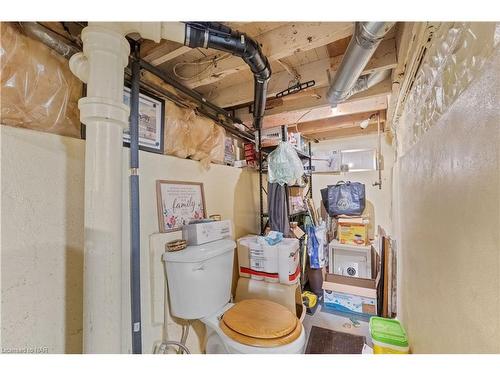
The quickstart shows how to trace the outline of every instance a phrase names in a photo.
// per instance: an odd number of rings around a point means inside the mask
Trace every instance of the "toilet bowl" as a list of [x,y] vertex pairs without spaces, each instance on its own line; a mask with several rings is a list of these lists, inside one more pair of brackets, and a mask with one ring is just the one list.
[[204,323],[207,329],[206,337],[205,350],[206,354],[300,354],[304,353],[306,338],[305,330],[300,322],[300,333],[298,337],[289,343],[272,347],[261,347],[244,344],[228,336],[221,328],[220,323],[223,316],[226,311],[236,305],[230,302],[218,312],[208,317],[200,319]]
[[285,307],[277,303],[262,299],[251,299],[233,303],[229,303],[232,277],[234,250],[236,246],[234,241],[226,239],[197,246],[189,246],[181,251],[164,253],[162,258],[165,264],[169,294],[169,307],[172,315],[184,319],[198,319],[206,325],[207,331],[205,350],[207,354],[225,353],[256,354],[298,354],[304,351],[306,337],[301,321]]

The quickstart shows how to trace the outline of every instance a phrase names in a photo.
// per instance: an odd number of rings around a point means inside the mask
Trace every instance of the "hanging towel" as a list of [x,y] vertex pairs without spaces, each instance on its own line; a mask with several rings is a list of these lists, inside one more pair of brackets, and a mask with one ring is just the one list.
[[268,183],[268,209],[270,229],[273,231],[282,232],[286,237],[290,231],[289,222],[289,218],[287,200],[288,199],[287,195],[286,186],[281,186],[277,183]]

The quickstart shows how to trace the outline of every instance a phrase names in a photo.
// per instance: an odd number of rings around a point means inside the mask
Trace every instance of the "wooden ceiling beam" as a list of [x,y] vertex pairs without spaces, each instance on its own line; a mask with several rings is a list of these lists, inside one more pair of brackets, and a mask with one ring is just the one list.
[[150,50],[147,55],[143,57],[145,61],[149,62],[151,65],[156,66],[160,65],[177,57],[192,50],[190,47],[184,46],[179,43],[166,40],[162,40],[159,45]]
[[[391,79],[388,79],[375,86],[350,98],[345,102],[339,104],[335,110],[332,110],[331,106],[326,97],[327,87],[315,90],[311,90],[309,96],[301,98],[297,100],[284,101],[282,105],[265,111],[263,123],[263,128],[268,128],[283,125],[292,125],[298,123],[316,120],[329,117],[354,113],[383,110],[387,108],[387,96],[391,93],[392,87]],[[248,109],[244,108],[235,112],[235,115],[248,125],[252,124],[252,114],[248,113]]]
[[[307,23],[292,23],[284,25],[255,37],[256,41],[261,45],[264,55],[271,61],[287,57],[301,51],[305,51],[324,46],[334,41],[347,37],[353,33],[354,24],[351,22],[337,22],[333,23],[329,22],[312,22]],[[216,66],[206,75],[191,81],[187,81],[187,85],[193,88],[214,83],[229,75],[248,69],[247,65],[240,57],[232,56],[229,58],[219,61]]]
[[[223,82],[209,86],[206,90],[215,93],[207,99],[224,108],[249,103],[253,101],[253,80],[234,85],[223,87]],[[334,76],[340,65],[343,55],[334,57],[322,59],[296,67],[297,72],[300,74],[302,83],[311,80],[315,80],[315,89],[329,85],[329,78]],[[381,71],[394,68],[397,64],[396,59],[396,54],[395,39],[384,40],[379,46],[363,71],[363,74],[369,74],[377,71]],[[286,70],[272,75],[268,87],[268,97],[272,98],[279,92],[287,88],[292,77]],[[293,98],[296,94],[289,97]]]
[[362,121],[370,118],[370,116],[374,115],[369,124],[377,123],[377,119],[376,115],[380,112],[380,117],[381,123],[385,123],[385,111],[372,111],[366,112],[341,116],[332,117],[324,119],[308,122],[298,124],[297,129],[300,132],[304,134],[311,134],[330,131],[342,128],[359,127],[359,123]]
[[354,127],[344,128],[333,130],[326,132],[308,134],[307,138],[311,139],[315,139],[320,141],[325,140],[343,138],[364,135],[377,133],[377,126],[376,122],[370,124],[366,129],[362,129],[358,126]]

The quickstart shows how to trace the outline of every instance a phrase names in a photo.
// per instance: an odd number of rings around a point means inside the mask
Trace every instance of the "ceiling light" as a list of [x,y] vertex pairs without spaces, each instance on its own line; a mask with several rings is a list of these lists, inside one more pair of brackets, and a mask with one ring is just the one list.
[[368,119],[370,118],[366,119],[362,121],[361,121],[359,125],[361,129],[366,129],[368,127],[370,119]]

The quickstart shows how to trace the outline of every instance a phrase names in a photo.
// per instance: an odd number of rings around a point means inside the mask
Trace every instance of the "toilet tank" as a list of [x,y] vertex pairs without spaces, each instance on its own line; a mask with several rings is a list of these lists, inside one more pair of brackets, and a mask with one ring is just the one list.
[[162,257],[165,267],[168,287],[170,312],[173,316],[184,319],[200,319],[216,312],[229,303],[232,280],[234,251],[236,244],[233,240],[224,239],[197,246],[189,246],[185,249],[175,252],[165,252]]

